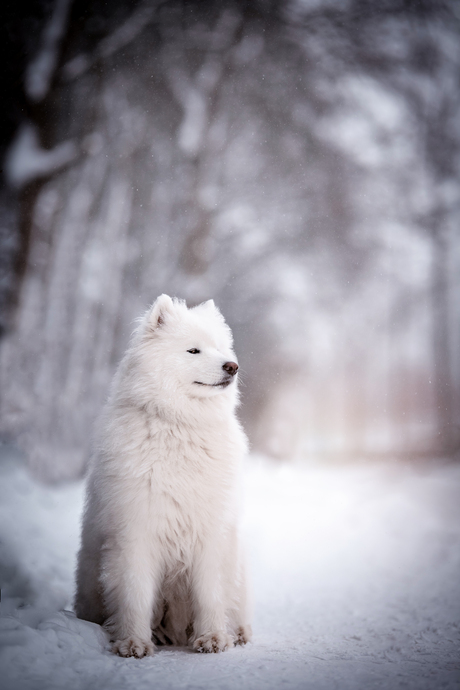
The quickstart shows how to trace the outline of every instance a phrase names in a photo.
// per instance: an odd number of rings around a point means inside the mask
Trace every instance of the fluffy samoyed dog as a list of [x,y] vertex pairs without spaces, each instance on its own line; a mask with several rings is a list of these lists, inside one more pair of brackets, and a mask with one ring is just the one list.
[[232,333],[212,300],[188,310],[185,303],[162,294],[140,321],[129,348],[117,370],[99,430],[97,447],[90,470],[77,571],[76,613],[79,618],[105,625],[113,641],[113,651],[124,657],[152,655],[155,644],[191,645],[199,652],[220,652],[235,644],[245,644],[251,636],[243,559],[238,538],[238,475],[240,463],[247,450],[247,439],[236,417],[238,365],[232,347]]

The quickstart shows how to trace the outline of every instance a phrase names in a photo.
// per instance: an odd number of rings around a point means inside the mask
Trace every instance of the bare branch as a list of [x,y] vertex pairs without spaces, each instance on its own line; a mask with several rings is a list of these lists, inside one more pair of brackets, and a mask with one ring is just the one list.
[[73,80],[90,69],[93,65],[101,59],[107,58],[136,39],[153,18],[156,10],[163,0],[156,0],[156,2],[149,2],[142,5],[137,9],[133,13],[126,21],[113,32],[103,39],[97,46],[92,55],[80,54],[69,61],[62,67],[62,74],[66,80]]
[[242,21],[241,16],[226,10],[221,13],[214,29],[210,33],[209,48],[204,62],[194,77],[190,77],[185,70],[174,67],[166,67],[165,72],[167,82],[172,94],[185,112],[178,133],[178,145],[185,154],[192,158],[197,155],[201,147],[208,119],[210,97],[217,87],[221,80],[225,65],[223,54],[231,45],[236,32]]
[[29,123],[21,126],[10,148],[6,158],[5,171],[6,178],[11,187],[19,189],[35,179],[47,177],[72,162],[78,154],[77,146],[74,141],[69,140],[60,144],[49,150],[41,149],[36,127]]
[[30,100],[37,102],[41,101],[47,95],[58,60],[59,47],[66,30],[70,7],[72,0],[56,0],[53,12],[50,20],[46,25],[42,36],[41,47],[36,57],[30,64],[27,69],[25,77],[25,90],[27,95]]

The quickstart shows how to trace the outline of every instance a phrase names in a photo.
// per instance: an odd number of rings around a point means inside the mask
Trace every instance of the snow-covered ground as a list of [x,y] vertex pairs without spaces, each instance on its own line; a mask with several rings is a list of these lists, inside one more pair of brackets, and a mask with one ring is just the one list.
[[83,489],[81,483],[53,489],[33,482],[15,454],[4,449],[0,470],[0,544],[2,592],[0,627],[0,687],[4,690],[170,689],[287,688],[358,690],[409,688],[417,690],[460,687],[460,465],[411,467],[399,463],[337,467],[277,465],[252,457],[246,472],[246,513],[244,527],[252,568],[255,606],[254,643],[219,655],[198,655],[184,649],[162,649],[152,658],[124,660],[109,653],[106,637],[98,626],[77,620],[70,611]]

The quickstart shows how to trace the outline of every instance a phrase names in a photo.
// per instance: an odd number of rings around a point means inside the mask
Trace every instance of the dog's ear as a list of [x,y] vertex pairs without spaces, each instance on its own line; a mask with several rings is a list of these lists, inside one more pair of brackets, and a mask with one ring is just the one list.
[[219,309],[214,303],[213,299],[210,299],[196,306],[195,309],[205,312],[208,312],[212,317],[217,318],[218,322],[226,325],[225,319]]
[[210,299],[205,302],[204,302],[199,306],[203,306],[201,307],[211,309],[216,309],[216,307],[213,299]]
[[163,325],[167,320],[169,315],[173,314],[174,310],[174,304],[171,298],[167,294],[162,294],[155,300],[148,313],[148,321],[149,327],[153,330],[155,330]]
[[221,321],[225,324],[225,320],[219,309],[215,304],[213,298],[201,303],[193,308],[202,311],[207,312],[217,317]]
[[217,312],[219,311],[215,304],[213,299],[209,299],[209,300],[200,303],[193,307],[191,308],[200,312],[207,312],[205,311],[213,312]]

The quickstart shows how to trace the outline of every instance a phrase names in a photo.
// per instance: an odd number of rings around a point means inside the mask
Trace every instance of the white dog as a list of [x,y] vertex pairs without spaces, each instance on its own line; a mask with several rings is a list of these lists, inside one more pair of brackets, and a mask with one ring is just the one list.
[[184,302],[161,295],[143,318],[117,371],[102,421],[98,448],[90,471],[77,572],[76,616],[104,625],[114,642],[113,651],[123,656],[150,656],[155,648],[152,640],[161,644],[191,645],[199,652],[219,652],[235,644],[245,644],[251,637],[243,559],[237,537],[237,482],[240,463],[247,449],[247,440],[234,412],[237,401],[237,362],[233,352],[231,332],[212,300],[188,310]]

